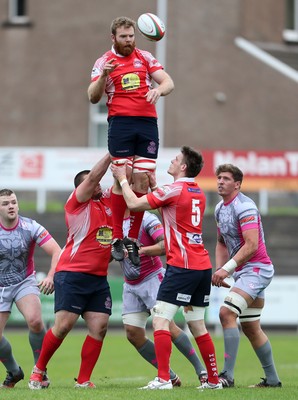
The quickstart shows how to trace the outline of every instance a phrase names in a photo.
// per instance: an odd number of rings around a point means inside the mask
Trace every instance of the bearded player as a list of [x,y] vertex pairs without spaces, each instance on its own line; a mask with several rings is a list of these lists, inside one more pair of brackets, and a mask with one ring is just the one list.
[[[91,76],[91,83],[88,89],[88,96],[91,103],[95,104],[99,102],[105,92],[107,96],[108,118],[108,148],[111,155],[113,164],[122,165],[127,164],[128,168],[127,175],[130,183],[133,179],[136,197],[139,197],[148,192],[149,183],[147,173],[155,171],[159,145],[157,116],[155,105],[161,96],[167,96],[174,88],[174,84],[170,76],[164,71],[162,66],[151,53],[136,48],[135,39],[136,22],[128,17],[118,17],[111,23],[111,32],[112,48],[95,61]],[[136,266],[140,262],[138,253],[139,243],[137,239],[144,213],[131,213],[131,226],[127,237],[123,237],[122,225],[126,206],[119,183],[115,180],[112,192],[113,238],[112,243],[112,255],[115,260],[122,261],[124,257],[124,245],[131,261]],[[156,83],[156,87],[152,87],[152,81]]]

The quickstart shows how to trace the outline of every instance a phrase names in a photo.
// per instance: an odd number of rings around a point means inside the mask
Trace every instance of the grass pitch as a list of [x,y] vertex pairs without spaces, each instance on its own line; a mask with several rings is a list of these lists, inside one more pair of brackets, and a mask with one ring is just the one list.
[[[28,334],[24,331],[10,331],[8,328],[5,334],[12,344],[14,355],[24,370],[25,380],[18,383],[13,390],[1,390],[0,395],[3,399],[22,399],[75,400],[106,400],[144,400],[167,399],[188,400],[196,399],[247,400],[278,400],[282,399],[291,400],[298,399],[298,335],[293,333],[283,334],[269,333],[278,372],[283,385],[282,389],[251,389],[246,386],[259,382],[264,375],[260,365],[246,338],[242,335],[236,368],[235,379],[236,388],[214,391],[199,392],[196,388],[198,381],[192,366],[174,346],[171,359],[171,366],[180,377],[182,381],[182,387],[164,391],[139,391],[138,387],[145,385],[156,376],[156,370],[142,359],[126,338],[123,330],[118,331],[110,330],[106,337],[101,356],[92,375],[92,381],[97,385],[96,389],[74,389],[74,378],[78,374],[81,346],[85,337],[85,330],[76,330],[70,333],[54,355],[48,366],[48,371],[51,382],[49,389],[38,391],[32,391],[28,389],[27,384],[33,364],[33,360],[28,341]],[[223,364],[223,337],[217,337],[211,331],[216,347],[219,371]],[[2,382],[6,373],[2,364],[0,370],[0,378]]]

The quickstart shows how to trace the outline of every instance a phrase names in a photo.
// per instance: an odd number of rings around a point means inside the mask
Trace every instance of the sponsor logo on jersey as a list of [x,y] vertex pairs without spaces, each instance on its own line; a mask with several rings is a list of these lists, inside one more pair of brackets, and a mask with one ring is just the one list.
[[153,228],[153,230],[157,230],[162,229],[162,224],[157,224],[159,225],[155,225]]
[[251,222],[255,221],[255,216],[247,216],[249,217],[244,217],[241,219],[240,220],[240,224],[245,224],[243,223]]
[[43,232],[39,235],[39,238],[41,239],[47,236],[48,235],[48,231],[47,230]]
[[188,187],[187,190],[189,192],[197,193],[201,193],[201,189],[199,188],[194,188]]
[[191,295],[180,293],[178,293],[176,299],[176,300],[181,301],[188,303],[189,303],[191,299]]
[[104,226],[99,228],[96,235],[96,239],[100,244],[104,246],[108,246],[111,244],[112,238],[112,230],[111,228],[107,226]]
[[140,87],[140,78],[137,74],[131,73],[130,73],[123,76],[121,81],[122,87],[125,90],[134,90]]
[[190,233],[189,231],[186,235],[188,239],[189,244],[202,244],[203,242],[202,238],[202,234],[194,233]]

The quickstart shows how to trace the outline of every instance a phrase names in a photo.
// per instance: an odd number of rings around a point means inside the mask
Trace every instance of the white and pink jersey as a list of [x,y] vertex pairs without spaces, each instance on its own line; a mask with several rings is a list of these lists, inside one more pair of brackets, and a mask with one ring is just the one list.
[[76,189],[70,196],[65,206],[65,216],[68,233],[66,244],[62,250],[58,263],[56,267],[56,271],[64,271],[81,272],[101,276],[106,276],[111,253],[112,227],[112,215],[110,207],[110,190],[105,191],[100,200],[90,200],[83,203],[79,203],[76,197]]
[[[159,256],[147,256],[141,253],[140,258],[140,265],[138,266],[133,265],[127,257],[120,263],[123,270],[125,282],[134,285],[143,281],[147,277],[160,270],[163,266],[162,262]],[[144,246],[150,246],[156,244],[156,239],[163,235],[164,232],[162,224],[156,215],[147,211],[145,211],[140,230],[138,239],[142,244]],[[130,224],[130,218],[125,218],[123,224],[123,231],[124,237],[128,235]]]
[[180,178],[170,185],[163,186],[151,193],[147,194],[147,199],[152,209],[162,208],[162,213],[164,229],[167,260],[167,264],[177,267],[195,270],[200,270],[211,269],[212,267],[208,252],[204,247],[202,235],[202,222],[206,201],[204,193],[193,178]]
[[107,52],[96,61],[92,70],[91,77],[91,81],[97,80],[102,73],[105,63],[112,58],[116,58],[115,62],[120,64],[110,73],[107,79],[105,91],[108,97],[107,103],[108,111],[108,116],[132,116],[157,117],[155,105],[149,104],[146,100],[145,95],[152,87],[151,73],[164,68],[162,66],[152,54],[146,51],[135,48],[131,55],[124,57],[117,54],[111,50]]
[[34,220],[25,217],[19,216],[16,226],[10,229],[6,228],[0,224],[0,287],[5,287],[13,285],[23,281],[27,277],[35,272],[34,269],[34,249],[36,244],[40,247],[52,238],[48,231],[41,225]]
[[[230,258],[232,258],[244,244],[243,232],[250,229],[258,229],[259,233],[259,243],[257,251],[247,263],[254,263],[271,264],[271,261],[267,253],[265,242],[263,229],[260,214],[255,203],[250,198],[239,192],[235,198],[226,204],[222,201],[218,203],[215,209],[215,216],[218,232],[222,237],[227,248]],[[241,270],[246,264],[236,267],[236,271]]]

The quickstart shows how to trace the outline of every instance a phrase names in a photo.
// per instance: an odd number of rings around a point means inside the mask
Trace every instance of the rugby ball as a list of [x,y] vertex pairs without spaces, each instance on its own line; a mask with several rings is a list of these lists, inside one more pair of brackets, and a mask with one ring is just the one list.
[[143,36],[149,40],[154,41],[158,41],[162,39],[165,33],[165,26],[163,22],[160,18],[155,15],[151,13],[145,13],[141,15],[140,15],[137,21],[137,25],[138,29]]

